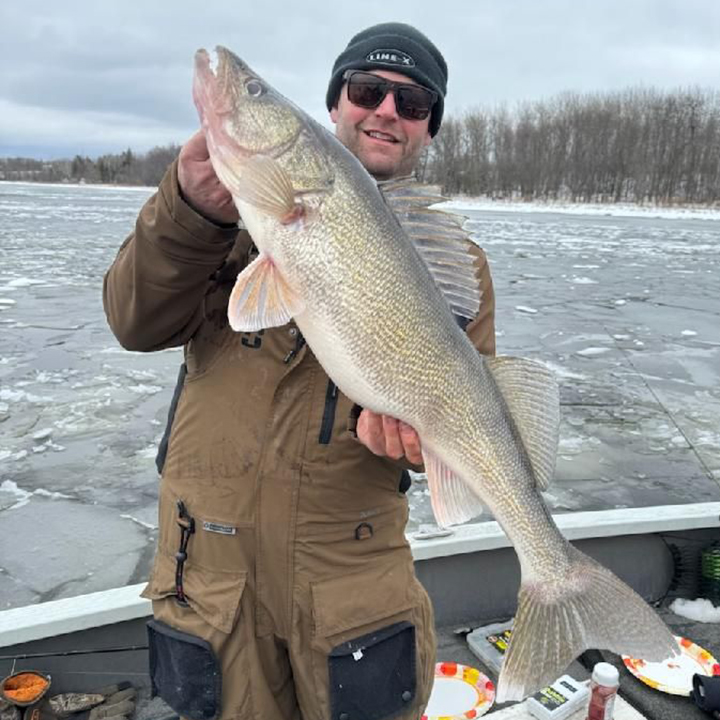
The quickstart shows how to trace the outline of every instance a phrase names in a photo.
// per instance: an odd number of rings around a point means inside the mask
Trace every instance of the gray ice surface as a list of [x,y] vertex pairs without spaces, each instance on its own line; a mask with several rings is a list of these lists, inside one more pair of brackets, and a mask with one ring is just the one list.
[[[148,574],[156,535],[157,476],[154,459],[182,355],[180,349],[142,355],[121,349],[106,325],[101,298],[102,278],[150,190],[0,183],[0,609],[143,581]],[[720,222],[709,220],[611,217],[469,211],[469,227],[490,258],[497,298],[498,352],[540,359],[555,371],[561,384],[563,418],[556,481],[545,497],[554,512],[720,500]],[[432,522],[426,483],[419,477],[410,492],[410,531]]]
[[[641,218],[466,211],[469,228],[490,259],[497,301],[498,354],[524,356],[545,362],[556,374],[561,385],[562,424],[555,482],[544,497],[553,511],[592,510],[713,501],[720,499],[720,362],[720,221],[679,219]],[[433,524],[425,486],[417,482],[410,494],[411,517],[417,524]]]

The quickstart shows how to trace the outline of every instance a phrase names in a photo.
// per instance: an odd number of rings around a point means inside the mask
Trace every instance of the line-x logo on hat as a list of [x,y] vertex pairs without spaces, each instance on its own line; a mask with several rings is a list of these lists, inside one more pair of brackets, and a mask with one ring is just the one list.
[[396,65],[406,67],[414,67],[416,63],[412,57],[401,51],[388,49],[378,49],[369,53],[365,59],[369,62]]

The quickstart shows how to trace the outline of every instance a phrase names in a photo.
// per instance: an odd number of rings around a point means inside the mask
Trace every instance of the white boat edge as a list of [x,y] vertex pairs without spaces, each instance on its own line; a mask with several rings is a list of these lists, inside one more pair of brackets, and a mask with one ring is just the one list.
[[[6,647],[74,632],[151,616],[151,602],[139,597],[145,583],[132,585],[34,605],[0,611],[0,647]],[[559,514],[553,516],[562,533],[570,540],[624,536],[720,527],[720,502],[714,502]],[[433,537],[416,533],[408,535],[415,562],[453,555],[486,551],[511,546],[497,522],[490,521],[454,527],[451,533]]]

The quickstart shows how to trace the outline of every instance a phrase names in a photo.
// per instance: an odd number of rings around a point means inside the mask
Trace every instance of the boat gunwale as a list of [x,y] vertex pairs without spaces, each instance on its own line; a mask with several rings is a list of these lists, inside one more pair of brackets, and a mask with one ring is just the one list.
[[[8,647],[56,636],[150,616],[152,612],[151,601],[139,597],[145,582],[83,595],[0,611],[0,647]],[[720,502],[701,503],[554,514],[553,518],[564,536],[569,540],[651,534],[655,533],[720,527]],[[417,533],[409,533],[408,538],[416,562],[455,555],[487,551],[511,546],[510,542],[496,521],[467,524],[453,528],[450,535],[420,539]]]

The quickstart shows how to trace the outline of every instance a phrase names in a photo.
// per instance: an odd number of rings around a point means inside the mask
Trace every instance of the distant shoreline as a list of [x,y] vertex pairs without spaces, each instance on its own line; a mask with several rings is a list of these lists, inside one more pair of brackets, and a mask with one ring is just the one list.
[[[508,199],[455,195],[437,206],[444,209],[459,211],[468,210],[498,212],[519,212],[530,213],[592,215],[598,216],[676,219],[686,219],[720,221],[720,208],[717,204],[709,205],[661,205],[636,203],[576,202],[557,200],[538,200],[526,201],[518,198]],[[0,185],[17,185],[68,188],[110,189],[151,193],[157,190],[157,186],[147,186],[106,183],[84,183],[0,180]]]
[[663,205],[632,203],[575,202],[556,200],[542,200],[524,201],[520,199],[494,199],[483,197],[469,197],[458,195],[439,205],[442,209],[459,211],[468,210],[482,211],[588,215],[622,217],[709,220],[716,221],[720,220],[720,208],[717,204],[709,205]]
[[20,185],[37,186],[60,187],[64,188],[75,187],[81,188],[110,189],[153,191],[157,191],[157,186],[148,186],[117,183],[89,183],[67,182],[51,182],[23,180],[0,180],[0,185]]

